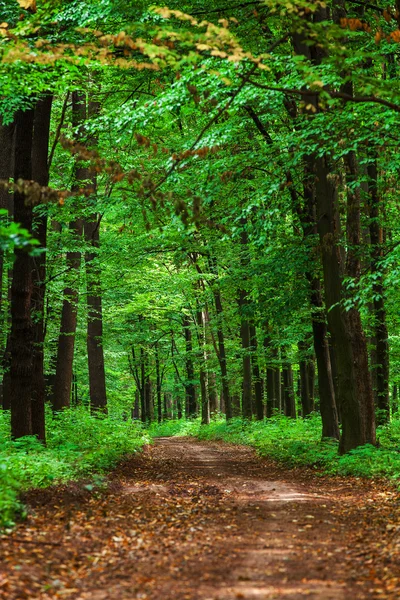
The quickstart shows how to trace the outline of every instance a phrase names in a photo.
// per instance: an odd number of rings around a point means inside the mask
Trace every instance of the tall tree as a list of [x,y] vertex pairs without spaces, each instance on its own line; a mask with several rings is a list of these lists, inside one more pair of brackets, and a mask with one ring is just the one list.
[[[11,434],[14,439],[32,434],[32,409],[31,398],[33,366],[32,362],[33,350],[33,326],[31,316],[31,304],[33,288],[32,275],[32,260],[26,249],[16,248],[11,293],[10,370],[11,414]],[[34,108],[30,108],[24,111],[20,108],[15,119],[16,128],[15,141],[15,162],[14,179],[18,187],[14,195],[14,220],[28,231],[32,232],[32,205],[30,201],[30,190],[29,183],[32,179],[32,150],[34,115]]]

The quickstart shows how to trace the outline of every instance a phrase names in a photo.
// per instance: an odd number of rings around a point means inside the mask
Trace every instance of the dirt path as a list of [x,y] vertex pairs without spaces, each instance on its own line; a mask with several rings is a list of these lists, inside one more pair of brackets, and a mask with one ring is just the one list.
[[399,500],[391,487],[351,479],[320,479],[305,471],[285,471],[268,461],[257,458],[250,449],[215,443],[201,443],[185,438],[160,439],[141,455],[126,461],[111,475],[107,488],[94,493],[77,484],[29,494],[29,517],[1,542],[0,597],[9,600],[67,598],[75,600],[206,600],[319,599],[324,600],[378,598],[399,598],[400,554]]

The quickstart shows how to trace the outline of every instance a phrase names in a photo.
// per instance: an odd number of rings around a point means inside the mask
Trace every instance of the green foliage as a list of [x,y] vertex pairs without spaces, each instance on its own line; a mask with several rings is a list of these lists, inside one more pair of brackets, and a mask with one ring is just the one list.
[[0,251],[14,250],[14,247],[22,249],[34,256],[43,251],[43,249],[37,248],[39,242],[35,239],[32,236],[27,230],[21,227],[18,223],[8,222],[8,211],[4,209],[0,209]]
[[95,418],[85,409],[81,407],[65,411],[57,416],[47,415],[48,433],[46,448],[33,437],[21,438],[14,442],[9,440],[9,415],[5,412],[0,412],[0,512],[0,526],[6,526],[11,524],[15,515],[23,510],[18,498],[18,493],[22,490],[47,486],[84,476],[92,476],[103,473],[114,465],[122,456],[136,452],[150,440],[139,424],[123,419],[121,414],[104,418]]
[[336,441],[320,439],[321,421],[320,416],[314,415],[309,418],[293,420],[280,415],[263,422],[246,422],[236,418],[228,423],[221,419],[214,419],[209,426],[201,426],[200,420],[190,421],[172,421],[152,426],[149,430],[150,436],[187,435],[195,436],[203,440],[219,440],[231,443],[253,446],[261,456],[269,457],[288,467],[305,466],[315,468],[317,473],[333,475],[348,475],[362,477],[388,477],[400,480],[400,419],[396,416],[390,425],[378,428],[379,447],[368,445],[356,449],[343,456],[338,456]]

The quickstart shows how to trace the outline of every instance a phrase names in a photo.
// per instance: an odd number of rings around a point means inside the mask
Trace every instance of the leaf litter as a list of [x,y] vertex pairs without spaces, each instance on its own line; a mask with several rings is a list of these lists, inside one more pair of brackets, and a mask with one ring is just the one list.
[[162,438],[142,453],[125,459],[108,478],[107,484],[97,489],[80,482],[27,493],[24,499],[28,506],[28,518],[10,533],[1,537],[0,599],[10,600],[66,598],[76,600],[216,600],[285,598],[290,599],[398,599],[400,595],[400,502],[397,490],[386,481],[333,477],[317,477],[314,471],[303,469],[288,470],[268,460],[258,458],[250,448],[213,442],[199,442],[189,438]]

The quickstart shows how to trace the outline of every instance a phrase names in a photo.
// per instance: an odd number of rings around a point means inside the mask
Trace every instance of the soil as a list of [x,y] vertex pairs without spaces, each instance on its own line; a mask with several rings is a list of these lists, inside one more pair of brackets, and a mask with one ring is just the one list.
[[28,518],[0,540],[0,599],[11,600],[65,598],[75,600],[208,600],[319,599],[323,600],[400,599],[400,505],[397,490],[383,481],[319,477],[311,470],[288,470],[266,459],[261,459],[249,448],[213,442],[200,442],[187,438],[161,438],[143,452],[124,461],[103,484],[92,489],[83,482],[31,492],[24,497],[28,505]]

